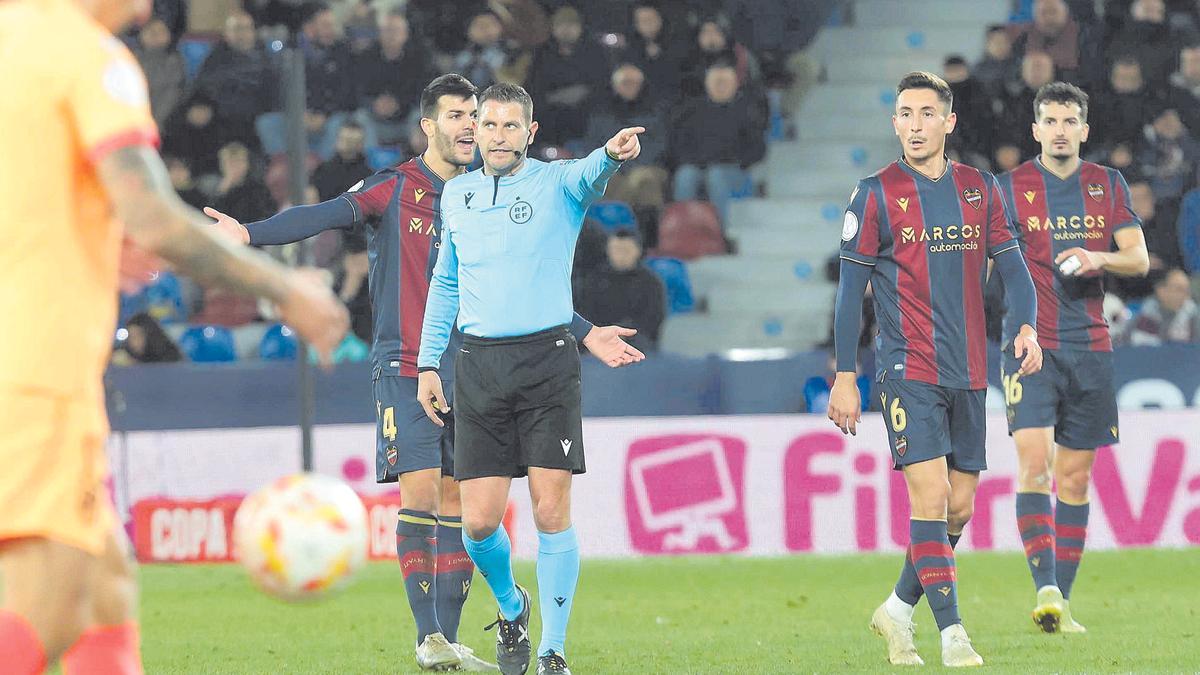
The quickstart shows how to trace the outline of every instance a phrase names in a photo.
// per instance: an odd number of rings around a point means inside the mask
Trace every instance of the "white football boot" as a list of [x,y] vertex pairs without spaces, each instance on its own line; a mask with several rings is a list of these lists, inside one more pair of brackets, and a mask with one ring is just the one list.
[[947,667],[967,667],[982,666],[984,662],[981,656],[975,651],[965,630],[961,624],[955,624],[943,630],[942,639],[943,644],[942,653],[943,665]]
[[924,665],[923,661],[917,652],[914,644],[915,624],[911,621],[906,621],[894,618],[887,610],[886,603],[876,609],[870,621],[869,627],[875,634],[884,638],[888,647],[888,662],[893,665]]

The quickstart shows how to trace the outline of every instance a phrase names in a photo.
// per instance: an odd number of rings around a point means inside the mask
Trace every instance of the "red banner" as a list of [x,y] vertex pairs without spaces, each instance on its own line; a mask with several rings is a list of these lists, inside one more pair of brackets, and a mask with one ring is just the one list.
[[[178,500],[162,498],[152,498],[139,501],[132,506],[132,537],[137,558],[142,562],[194,563],[233,562],[233,519],[243,496],[225,496],[205,500]],[[400,502],[398,495],[372,496],[360,495],[368,514],[368,555],[371,560],[394,560],[396,556],[395,530]],[[505,527],[513,532],[513,515],[511,504],[505,518]]]

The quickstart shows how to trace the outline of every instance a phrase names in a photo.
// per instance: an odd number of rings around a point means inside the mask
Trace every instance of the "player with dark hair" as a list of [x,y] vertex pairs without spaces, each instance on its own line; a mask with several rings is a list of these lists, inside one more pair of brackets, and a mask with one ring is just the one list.
[[[211,208],[205,211],[248,244],[290,244],[329,229],[365,229],[370,263],[369,289],[373,318],[373,386],[377,409],[376,481],[399,483],[402,507],[397,524],[397,553],[417,631],[416,661],[424,669],[458,668],[485,669],[485,664],[457,641],[457,630],[474,569],[463,547],[461,511],[453,458],[454,417],[447,417],[445,427],[433,424],[416,401],[417,355],[430,275],[443,239],[440,205],[445,181],[464,172],[475,154],[476,88],[461,75],[449,74],[434,79],[421,94],[421,126],[430,144],[424,154],[366,178],[338,197],[316,205],[294,207],[261,222],[244,225]],[[602,359],[610,362],[625,349],[615,327],[597,328],[576,315],[572,323],[573,335]],[[449,366],[456,352],[450,349],[443,372],[448,381],[454,372]]]
[[[583,159],[547,163],[525,156],[538,130],[530,96],[519,85],[493,85],[481,95],[477,135],[484,166],[447,182],[441,203],[444,235],[430,286],[420,347],[418,399],[436,424],[449,409],[440,374],[447,351],[455,351],[456,434],[455,467],[461,490],[466,548],[499,602],[497,659],[503,674],[526,673],[531,657],[528,624],[532,608],[528,593],[514,582],[510,541],[502,523],[513,478],[527,476],[539,541],[537,571],[543,634],[538,650],[538,673],[568,673],[564,644],[579,571],[579,544],[570,519],[571,475],[585,471],[582,431],[580,365],[575,339],[567,328],[572,316],[571,265],[587,207],[603,194],[609,178],[624,161],[638,157],[640,127],[624,129]],[[455,321],[465,336],[460,348],[450,344]],[[627,346],[622,362],[640,361],[641,353]]]
[[913,640],[912,612],[923,594],[928,600],[942,637],[942,659],[945,666],[982,666],[959,617],[953,548],[972,513],[979,472],[986,469],[984,399],[987,385],[984,289],[989,257],[1010,288],[1014,323],[1020,329],[1013,342],[1022,373],[1036,372],[1042,359],[1033,325],[1036,309],[1034,289],[993,176],[945,158],[945,140],[956,124],[950,87],[938,76],[916,71],[905,76],[898,85],[893,127],[902,144],[903,157],[857,184],[844,218],[835,324],[836,373],[827,416],[845,433],[853,434],[860,419],[861,401],[855,377],[862,304],[868,281],[873,289],[879,327],[876,358],[882,406],[894,468],[903,471],[911,502],[910,541],[904,568],[892,594],[874,613],[870,628],[887,640],[891,664],[921,665]]
[[[1142,277],[1149,270],[1149,257],[1139,217],[1132,210],[1129,188],[1119,170],[1080,160],[1080,146],[1088,139],[1088,95],[1068,82],[1044,84],[1034,98],[1033,136],[1042,146],[1040,155],[998,178],[1038,294],[1037,331],[1044,350],[1044,370],[1035,374],[1022,374],[1009,344],[1018,320],[1010,314],[1005,319],[1005,348],[1002,371],[1009,429],[1018,451],[1019,469],[1016,502],[1017,522],[1037,594],[1033,619],[1044,632],[1086,632],[1071,616],[1068,600],[1082,553],[1088,520],[1089,483],[1096,447],[1118,443],[1119,430],[1109,330],[1103,311],[1103,273]],[[1056,486],[1058,503],[1052,508],[1051,495]]]
[[145,79],[131,54],[114,35],[139,15],[149,14],[149,2],[125,0],[8,0],[0,3],[0,76],[6,99],[0,108],[0,268],[0,411],[0,566],[4,590],[0,614],[0,670],[9,675],[36,675],[58,661],[64,673],[142,674],[136,606],[136,572],[109,491],[105,443],[109,432],[102,381],[116,325],[118,288],[145,281],[160,257],[205,286],[217,285],[277,302],[281,314],[326,362],[348,327],[348,313],[327,288],[215,233],[204,216],[183,203],[172,188],[168,172],[154,148],[157,140]]

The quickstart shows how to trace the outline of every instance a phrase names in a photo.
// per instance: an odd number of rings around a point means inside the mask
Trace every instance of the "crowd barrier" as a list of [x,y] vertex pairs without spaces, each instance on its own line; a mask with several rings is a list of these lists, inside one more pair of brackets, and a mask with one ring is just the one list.
[[[704,415],[716,414],[773,414],[806,412],[803,389],[807,378],[828,372],[828,355],[824,352],[807,352],[776,359],[747,361],[716,357],[692,358],[657,353],[636,366],[613,370],[588,357],[583,362],[583,413],[589,417]],[[113,428],[121,431],[283,426],[295,425],[299,412],[296,364],[260,362],[239,364],[175,364],[112,368],[107,375],[109,411]],[[1200,407],[1200,347],[1174,346],[1157,348],[1126,348],[1115,351],[1114,370],[1122,409]],[[369,364],[342,364],[330,371],[316,374],[316,420],[318,424],[370,423],[375,419]],[[994,410],[1003,404],[995,349],[991,349],[989,407]]]
[[[588,418],[584,428],[588,473],[576,479],[572,500],[583,556],[613,558],[648,555],[733,554],[760,556],[811,553],[854,553],[903,550],[908,539],[907,498],[901,476],[892,470],[881,416],[866,414],[857,437],[844,436],[818,415],[755,415]],[[228,561],[230,524],[240,497],[277,477],[300,470],[299,433],[295,427],[274,426],[255,428],[128,431],[115,433],[110,440],[114,493],[143,561]],[[1099,449],[1095,466],[1088,548],[1200,545],[1200,410],[1122,412],[1120,447]],[[394,557],[396,486],[374,484],[374,424],[325,424],[314,429],[315,470],[342,478],[363,495],[371,514],[371,552],[377,558]],[[982,474],[974,516],[961,543],[960,550],[1020,550],[1014,514],[1016,458],[1001,412],[988,415],[988,471]],[[536,554],[536,536],[522,480],[513,490],[509,526],[518,558]]]

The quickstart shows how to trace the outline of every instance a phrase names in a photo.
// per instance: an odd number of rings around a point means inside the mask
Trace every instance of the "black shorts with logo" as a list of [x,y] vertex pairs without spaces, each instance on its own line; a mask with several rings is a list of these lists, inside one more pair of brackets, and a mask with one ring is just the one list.
[[1119,443],[1119,423],[1111,352],[1057,349],[1043,349],[1043,365],[1040,371],[1031,375],[1019,375],[1020,362],[1009,345],[1005,350],[1002,362],[1002,380],[1004,385],[1009,433],[1026,428],[1053,428],[1055,443],[1068,448],[1086,450]]
[[455,361],[455,477],[459,480],[491,476],[523,477],[531,466],[583,473],[585,469],[582,427],[580,355],[576,341],[565,325],[529,335],[506,338],[482,338],[466,335]]

